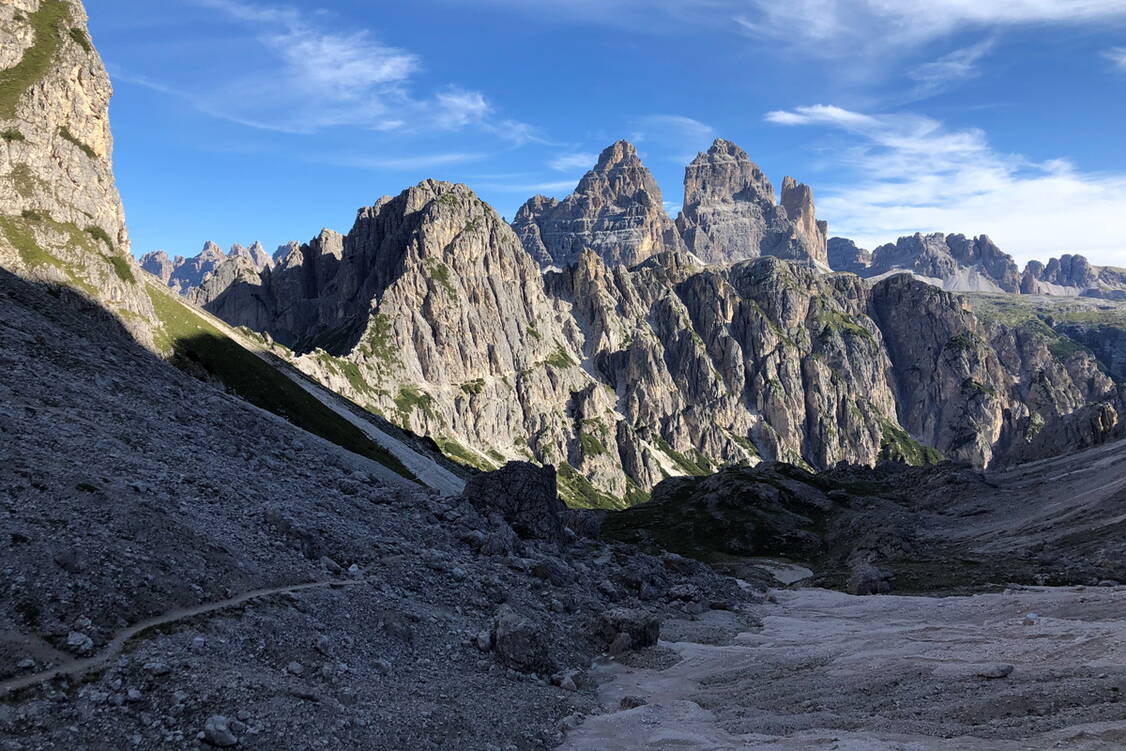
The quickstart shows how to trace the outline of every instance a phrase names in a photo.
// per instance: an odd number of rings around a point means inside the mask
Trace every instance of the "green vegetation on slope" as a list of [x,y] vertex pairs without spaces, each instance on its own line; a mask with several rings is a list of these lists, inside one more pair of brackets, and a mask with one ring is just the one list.
[[358,428],[323,404],[286,376],[257,356],[242,347],[197,313],[170,296],[147,287],[147,292],[164,329],[158,335],[158,345],[173,353],[173,362],[189,371],[201,368],[230,390],[254,405],[280,416],[298,426],[352,452],[373,460],[414,481],[418,480],[395,456],[368,438]]
[[882,433],[880,459],[900,462],[914,466],[918,466],[941,463],[945,458],[942,453],[933,448],[925,446],[913,438],[903,429],[889,421],[881,420]]
[[557,483],[559,496],[569,507],[576,508],[622,509],[629,505],[625,500],[617,498],[598,490],[592,483],[569,463],[563,462],[557,466]]
[[39,9],[28,19],[35,32],[35,40],[17,64],[0,72],[0,119],[14,119],[18,103],[26,91],[45,77],[59,46],[63,26],[69,15],[69,6],[61,0],[43,0]]
[[96,153],[94,149],[76,137],[66,126],[59,127],[59,135],[69,142],[77,146],[88,158],[96,158]]

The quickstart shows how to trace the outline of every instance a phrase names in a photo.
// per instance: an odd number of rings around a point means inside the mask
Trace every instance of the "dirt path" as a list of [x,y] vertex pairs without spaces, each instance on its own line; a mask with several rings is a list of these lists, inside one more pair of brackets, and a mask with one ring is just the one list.
[[346,587],[367,583],[367,578],[335,580],[261,589],[244,593],[228,599],[170,611],[119,630],[114,635],[111,641],[94,656],[80,659],[69,658],[51,669],[11,679],[0,681],[0,696],[62,677],[78,676],[103,667],[119,653],[127,642],[148,629],[239,606],[250,601],[274,595],[328,587]]
[[[782,749],[898,751],[1010,751],[1051,748],[1097,751],[1126,748],[1126,587],[1112,588],[1038,588],[998,594],[945,598],[880,596],[856,597],[818,589],[775,592],[778,602],[765,611],[761,630],[739,634],[719,645],[692,640],[692,628],[709,634],[708,616],[696,623],[674,622],[667,631],[680,641],[661,643],[681,659],[665,670],[614,664],[599,669],[600,697],[609,712],[587,719],[561,746],[567,751],[623,751],[636,748],[711,751],[726,749]],[[622,711],[619,704],[625,695],[644,698],[647,705]]]

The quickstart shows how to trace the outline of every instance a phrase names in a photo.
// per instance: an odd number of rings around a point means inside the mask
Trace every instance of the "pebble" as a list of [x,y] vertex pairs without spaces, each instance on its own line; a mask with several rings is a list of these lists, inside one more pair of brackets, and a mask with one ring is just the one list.
[[206,721],[204,729],[199,737],[212,745],[219,747],[230,747],[238,744],[238,737],[232,732],[228,718],[221,715],[213,715]]
[[294,675],[300,675],[304,672],[304,668],[301,663],[296,661],[292,661],[286,666],[286,670],[290,673]]
[[77,631],[73,631],[68,634],[66,642],[67,647],[81,655],[88,654],[93,651],[94,645],[93,641],[89,636]]

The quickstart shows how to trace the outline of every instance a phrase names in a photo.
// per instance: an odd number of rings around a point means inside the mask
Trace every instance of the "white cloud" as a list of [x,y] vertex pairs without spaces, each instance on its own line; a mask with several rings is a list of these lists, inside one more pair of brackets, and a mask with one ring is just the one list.
[[1082,173],[1064,159],[1037,162],[995,150],[981,129],[950,130],[937,120],[913,114],[868,115],[825,105],[767,114],[769,122],[792,126],[820,126],[844,135],[845,144],[827,151],[835,169],[842,170],[846,178],[817,190],[818,215],[830,221],[832,234],[851,237],[869,248],[911,233],[933,231],[987,234],[1021,262],[1070,252],[1086,254],[1093,262],[1118,265],[1126,263],[1126,174]]
[[480,190],[517,193],[528,196],[534,194],[557,195],[565,195],[571,193],[577,185],[578,180],[563,180],[559,181],[528,183],[484,182],[475,183],[473,187]]
[[333,157],[316,160],[322,163],[329,163],[344,166],[394,171],[408,171],[451,166],[481,161],[488,158],[489,154],[479,153],[455,153],[424,154],[392,158],[373,158],[369,156],[341,157]]
[[922,64],[908,73],[908,77],[917,82],[915,90],[910,94],[910,98],[919,99],[928,97],[941,92],[956,84],[978,77],[981,74],[977,64],[994,48],[994,40],[986,39],[974,45],[953,51],[934,61]]
[[312,133],[328,128],[346,126],[382,131],[451,130],[475,127],[515,142],[525,142],[532,132],[528,126],[512,121],[494,122],[494,110],[482,93],[451,86],[420,97],[412,91],[413,78],[422,66],[416,54],[378,41],[366,29],[327,29],[320,14],[306,14],[294,7],[255,3],[244,0],[193,0],[196,4],[217,11],[250,29],[258,53],[219,69],[210,87],[206,81],[193,82],[190,92],[135,76],[125,79],[186,98],[206,114],[256,128],[292,133]]
[[1126,47],[1116,47],[1103,51],[1102,56],[1112,62],[1117,69],[1126,71]]
[[593,168],[598,160],[598,155],[593,153],[584,153],[569,153],[559,154],[548,162],[548,165],[551,169],[562,172],[571,172],[580,171],[585,172]]
[[700,140],[714,137],[714,128],[697,120],[685,116],[675,115],[656,114],[638,118],[635,124],[636,130],[631,138],[638,142],[649,140],[667,141],[674,140]]

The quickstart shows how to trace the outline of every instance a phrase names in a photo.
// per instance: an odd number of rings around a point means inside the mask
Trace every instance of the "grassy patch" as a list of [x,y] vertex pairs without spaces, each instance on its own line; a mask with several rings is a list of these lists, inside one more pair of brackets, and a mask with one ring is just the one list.
[[988,399],[992,399],[996,397],[996,393],[994,389],[984,384],[979,382],[972,378],[966,378],[961,385],[963,391],[967,391],[972,394],[984,396]]
[[88,157],[94,159],[97,155],[93,148],[83,142],[74,135],[66,126],[59,127],[59,135],[63,138],[76,146]]
[[108,246],[111,250],[116,250],[116,246],[106,231],[100,227],[92,225],[86,228],[84,231],[94,239],[103,243]]
[[430,277],[436,281],[450,296],[456,296],[456,291],[450,280],[450,270],[448,266],[436,258],[428,257],[424,262],[424,266]]
[[434,440],[444,455],[461,464],[483,471],[492,471],[498,467],[492,464],[477,453],[469,450],[453,439],[448,437],[438,437]]
[[698,451],[693,451],[694,456],[690,457],[674,449],[663,437],[657,436],[653,441],[686,475],[699,476],[711,474],[714,465]]
[[201,368],[230,390],[254,405],[280,416],[292,423],[341,447],[377,462],[413,481],[417,481],[413,474],[392,454],[371,440],[356,426],[330,409],[268,363],[242,347],[185,305],[162,293],[146,288],[162,327],[157,343],[173,354],[173,362],[189,370]]
[[405,419],[416,409],[420,409],[429,417],[433,418],[435,414],[433,410],[433,400],[429,395],[412,386],[402,386],[394,401],[396,407]]
[[393,343],[391,334],[392,328],[390,319],[387,315],[380,313],[370,317],[367,332],[359,347],[360,353],[367,358],[376,361],[381,368],[387,369],[401,361]]
[[546,365],[559,369],[564,369],[575,366],[575,362],[568,354],[560,344],[556,349],[545,361]]
[[75,41],[82,49],[88,53],[92,52],[93,48],[88,35],[85,30],[77,27],[71,27],[68,32],[71,39]]
[[9,176],[13,184],[18,195],[23,198],[30,198],[34,195],[36,188],[43,184],[41,180],[34,175],[27,164],[20,163],[13,166],[13,168]]
[[606,448],[598,437],[590,433],[582,432],[579,437],[581,446],[584,456],[591,457],[602,455],[608,453]]
[[0,229],[8,240],[17,251],[24,264],[29,268],[47,265],[66,271],[65,265],[62,261],[47,253],[37,242],[26,219],[17,219],[13,217],[0,217]]
[[0,139],[8,143],[25,140],[25,138],[19,130],[14,128],[9,128],[0,132]]
[[49,69],[59,47],[62,26],[69,16],[69,6],[61,0],[42,0],[39,9],[28,18],[35,34],[34,41],[17,64],[0,72],[0,119],[14,119],[18,102],[28,89],[43,79]]
[[468,395],[476,396],[481,394],[485,386],[485,382],[483,378],[478,378],[471,381],[460,384],[460,389]]
[[580,508],[623,509],[628,504],[623,500],[600,491],[585,477],[570,464],[563,462],[557,466],[557,481],[559,496],[569,507]]
[[882,431],[880,459],[884,460],[897,461],[914,466],[920,466],[939,463],[944,460],[943,454],[935,449],[922,445],[901,428],[887,420],[881,420]]
[[128,262],[125,258],[119,255],[107,255],[103,254],[103,258],[113,267],[114,272],[118,278],[127,283],[135,283],[136,279]]
[[959,334],[948,339],[943,349],[955,351],[973,351],[977,350],[981,343],[978,337],[973,334]]

